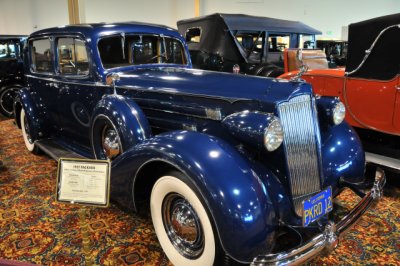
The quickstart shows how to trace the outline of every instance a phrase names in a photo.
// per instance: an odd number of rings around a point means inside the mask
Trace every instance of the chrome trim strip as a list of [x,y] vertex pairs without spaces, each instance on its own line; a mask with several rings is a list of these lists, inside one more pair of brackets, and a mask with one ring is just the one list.
[[319,192],[321,188],[320,169],[318,152],[319,150],[319,144],[318,140],[319,132],[318,124],[313,122],[318,118],[314,117],[313,106],[313,102],[311,96],[306,94],[295,97],[286,102],[279,104],[277,108],[278,112],[284,131],[284,145],[287,162],[288,173],[293,202],[297,215],[302,216],[302,202],[313,194]]
[[331,252],[337,245],[341,236],[357,222],[370,207],[381,198],[386,180],[383,170],[377,169],[374,184],[372,188],[357,204],[351,211],[336,224],[329,222],[326,226],[324,232],[317,235],[309,241],[300,246],[284,252],[273,254],[260,255],[254,258],[251,264],[252,266],[265,265],[297,265],[305,262],[324,251]]
[[[173,91],[166,89],[162,89],[152,90],[145,88],[139,88],[133,85],[125,85],[123,86],[116,86],[116,89],[126,89],[133,90],[141,92],[158,93],[162,93],[174,95],[179,95],[193,97],[197,97],[209,99],[213,99],[222,100],[232,104],[238,101],[256,101],[248,98],[228,98],[221,96],[213,96],[201,94],[188,93]],[[99,82],[88,81],[91,83],[83,83],[59,80],[54,78],[50,78],[40,77],[32,75],[25,75],[26,77],[44,80],[52,82],[57,82],[65,84],[74,85],[92,86],[101,87],[111,87]],[[120,75],[121,77],[124,75]]]
[[89,81],[86,83],[74,82],[70,80],[66,81],[61,80],[54,78],[50,78],[40,77],[32,75],[27,74],[24,76],[31,78],[43,80],[53,82],[57,82],[70,85],[76,85],[101,87],[110,87],[110,86],[97,82]]
[[203,115],[199,115],[188,113],[190,112],[185,113],[185,112],[169,110],[156,108],[152,108],[144,106],[140,106],[142,110],[152,111],[166,113],[179,115],[191,117],[196,118],[213,120],[220,121],[222,120],[222,116],[219,109],[207,109],[206,111],[212,112],[216,112],[216,115],[214,116],[208,113]]
[[122,86],[118,86],[115,88],[120,89],[129,89],[141,92],[156,93],[164,93],[172,95],[186,96],[191,97],[196,97],[210,99],[216,99],[220,100],[225,101],[232,104],[238,101],[256,101],[255,99],[243,98],[229,98],[222,96],[214,95],[210,96],[210,95],[201,94],[187,93],[174,90],[172,90],[165,88],[159,88],[153,89],[151,90],[146,88],[142,88],[132,85],[124,85]]
[[365,151],[366,161],[368,162],[384,166],[392,169],[399,170],[400,170],[400,160],[398,159],[385,156],[377,154],[366,152]]
[[358,67],[353,70],[349,72],[345,72],[346,77],[347,76],[353,74],[359,70],[364,64],[369,56],[371,54],[372,50],[382,35],[388,30],[392,28],[396,28],[396,27],[400,29],[400,24],[396,24],[387,27],[381,31],[372,44],[369,49],[365,50],[365,54],[363,59],[359,65],[358,66]]

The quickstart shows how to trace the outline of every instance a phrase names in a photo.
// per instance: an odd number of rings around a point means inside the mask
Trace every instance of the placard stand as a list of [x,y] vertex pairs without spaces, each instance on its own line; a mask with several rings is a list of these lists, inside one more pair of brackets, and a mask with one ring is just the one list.
[[82,240],[82,244],[84,253],[85,261],[85,265],[90,266],[94,265],[93,264],[92,248],[90,239],[89,234],[87,219],[88,218],[90,217],[90,212],[88,208],[89,207],[82,206],[79,210],[79,217],[81,230]]
[[111,169],[109,160],[88,160],[82,159],[60,158],[58,166],[56,198],[57,202],[82,205],[78,212],[79,216],[79,222],[81,229],[83,251],[85,259],[85,264],[90,266],[95,264],[92,252],[92,248],[89,233],[89,228],[87,220],[90,218],[90,213],[91,207],[107,207],[109,203],[110,185],[110,175]]

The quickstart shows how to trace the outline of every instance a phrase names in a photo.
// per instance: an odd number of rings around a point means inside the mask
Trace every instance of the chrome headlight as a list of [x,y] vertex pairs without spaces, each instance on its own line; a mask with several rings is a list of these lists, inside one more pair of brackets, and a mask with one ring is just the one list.
[[344,120],[346,112],[346,109],[343,103],[339,101],[339,102],[336,103],[332,111],[333,121],[334,124],[337,125],[341,123]]
[[282,126],[278,118],[275,117],[265,129],[264,134],[264,145],[268,151],[272,151],[276,150],[280,146],[283,141],[283,139],[284,135]]

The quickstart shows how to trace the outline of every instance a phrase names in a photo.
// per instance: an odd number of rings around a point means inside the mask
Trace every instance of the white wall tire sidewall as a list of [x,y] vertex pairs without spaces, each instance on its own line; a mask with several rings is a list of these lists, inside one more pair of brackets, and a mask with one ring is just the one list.
[[25,130],[25,113],[24,109],[22,109],[20,115],[20,121],[21,125],[22,133],[26,148],[31,152],[34,150],[35,146],[35,144],[34,143],[30,143],[27,137],[27,134]]
[[[216,248],[213,229],[208,215],[201,202],[189,186],[178,178],[171,176],[162,176],[154,185],[152,190],[150,203],[152,220],[159,241],[166,255],[175,266],[201,266],[214,265]],[[200,256],[194,260],[188,259],[181,255],[171,243],[167,234],[164,228],[162,216],[162,205],[163,199],[170,193],[177,193],[181,195],[189,202],[196,212],[201,223],[203,229],[205,245],[203,252]]]

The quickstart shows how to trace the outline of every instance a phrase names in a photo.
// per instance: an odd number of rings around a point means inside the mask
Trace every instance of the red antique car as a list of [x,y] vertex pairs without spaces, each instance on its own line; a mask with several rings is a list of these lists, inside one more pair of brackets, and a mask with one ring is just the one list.
[[[349,25],[349,41],[346,68],[330,69],[317,69],[310,67],[310,71],[304,72],[301,78],[312,84],[315,93],[324,96],[338,96],[345,105],[347,111],[346,120],[357,129],[367,151],[367,159],[373,162],[385,165],[400,171],[400,35],[400,14],[388,15],[356,23]],[[292,79],[299,71],[293,71],[282,74],[279,78]]]

